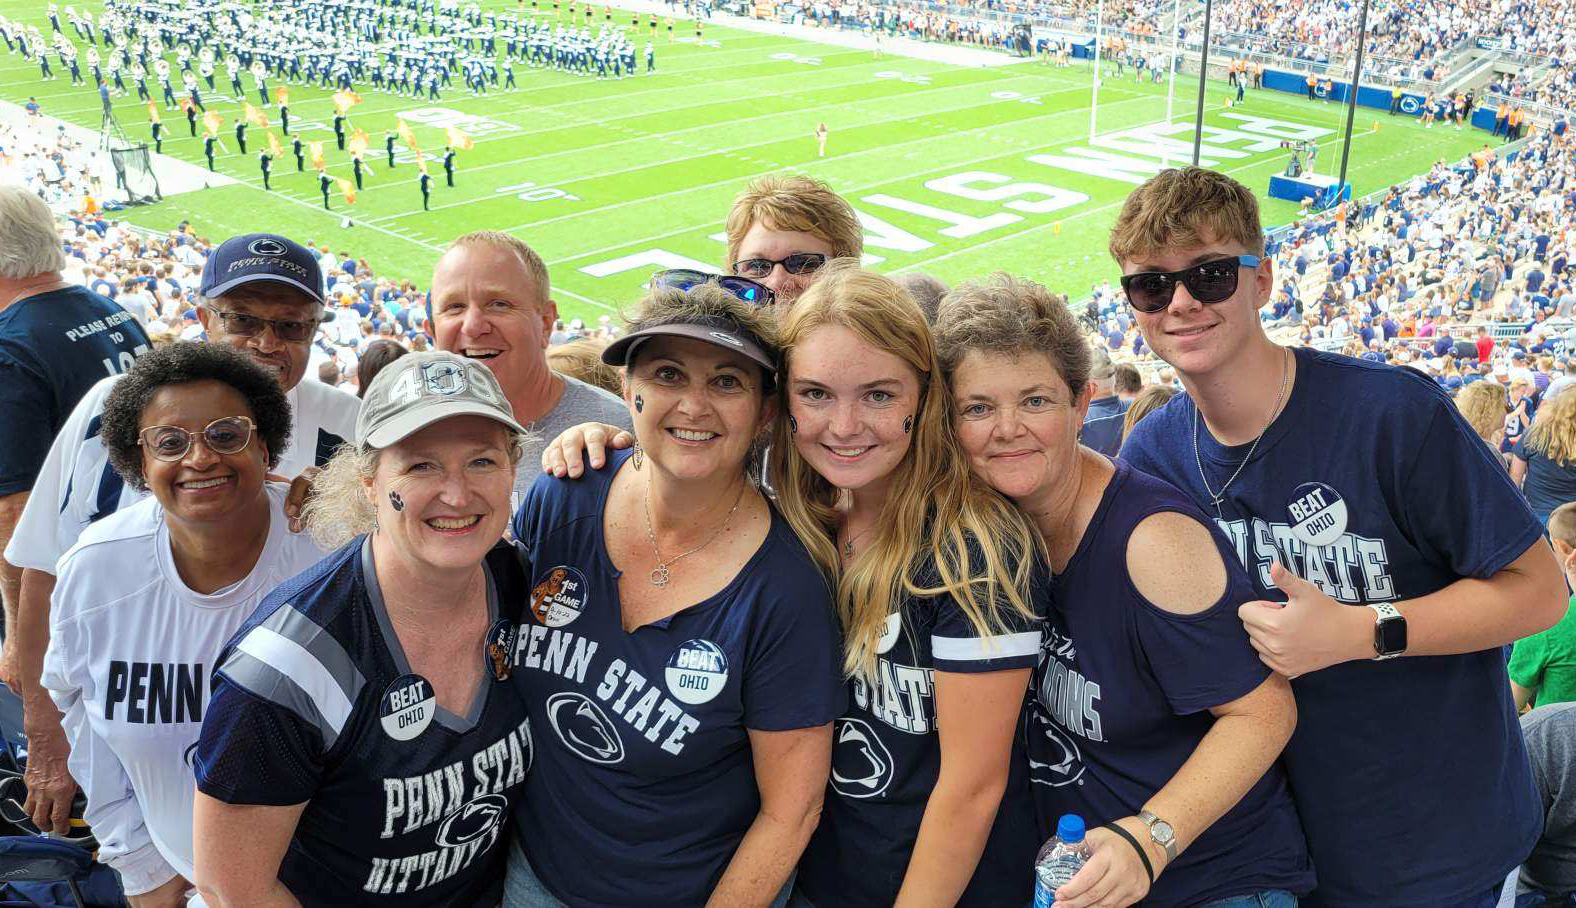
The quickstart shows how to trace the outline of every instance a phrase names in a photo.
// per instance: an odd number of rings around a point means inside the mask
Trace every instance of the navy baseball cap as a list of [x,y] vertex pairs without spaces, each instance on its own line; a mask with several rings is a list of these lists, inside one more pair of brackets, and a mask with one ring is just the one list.
[[198,294],[209,299],[222,296],[240,286],[259,281],[274,281],[295,287],[317,303],[325,303],[321,269],[316,257],[304,246],[280,235],[264,233],[254,233],[234,237],[221,244],[209,255],[202,272]]

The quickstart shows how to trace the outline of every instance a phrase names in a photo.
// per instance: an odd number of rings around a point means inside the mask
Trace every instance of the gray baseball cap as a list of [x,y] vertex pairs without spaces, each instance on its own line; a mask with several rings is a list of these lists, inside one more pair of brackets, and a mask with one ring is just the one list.
[[379,372],[367,389],[358,414],[355,440],[358,447],[385,448],[434,423],[454,416],[475,415],[491,418],[522,434],[526,431],[513,417],[512,408],[495,376],[483,363],[446,351],[407,354],[392,362]]

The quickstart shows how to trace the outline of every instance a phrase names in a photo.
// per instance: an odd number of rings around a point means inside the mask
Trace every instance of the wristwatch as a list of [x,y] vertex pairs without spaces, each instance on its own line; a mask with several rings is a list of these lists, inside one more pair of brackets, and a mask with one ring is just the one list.
[[1408,646],[1407,619],[1390,603],[1372,603],[1367,606],[1373,610],[1376,616],[1374,634],[1375,660],[1389,659],[1402,655]]
[[1173,828],[1170,824],[1146,810],[1142,810],[1136,815],[1147,827],[1152,841],[1163,849],[1166,855],[1168,865],[1176,859],[1177,851]]

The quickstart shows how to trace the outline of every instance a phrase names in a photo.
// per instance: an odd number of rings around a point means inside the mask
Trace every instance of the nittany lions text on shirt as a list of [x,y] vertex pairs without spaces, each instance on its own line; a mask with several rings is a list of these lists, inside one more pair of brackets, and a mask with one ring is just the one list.
[[[1212,609],[1186,616],[1163,612],[1138,593],[1126,569],[1132,531],[1151,514],[1171,510],[1210,523],[1181,490],[1115,461],[1115,471],[1073,557],[1052,581],[1046,631],[1025,720],[1029,770],[1042,840],[1054,834],[1059,816],[1076,812],[1091,828],[1137,814],[1189,759],[1216,720],[1208,711],[1256,690],[1271,673],[1255,652],[1237,615],[1237,606],[1258,597],[1222,538],[1216,541],[1227,567],[1227,588]],[[1272,889],[1304,894],[1313,887],[1314,873],[1281,766],[1277,762],[1218,820],[1206,830],[1155,881],[1143,904],[1155,908],[1178,908]]]
[[[977,673],[1033,668],[1042,638],[1035,621],[1005,610],[1006,633],[981,637],[952,597],[906,598],[887,619],[872,680],[849,680],[849,708],[834,724],[832,771],[822,817],[801,862],[798,885],[815,905],[871,908],[891,906],[903,882],[927,803],[941,772],[941,748],[936,726],[934,672]],[[1014,735],[1008,786],[973,877],[957,904],[963,906],[1027,905],[1032,897],[1032,863],[1038,844],[1025,770],[1027,765],[1021,737]]]
[[[1134,467],[1183,489],[1222,529],[1262,599],[1285,600],[1268,576],[1275,559],[1337,601],[1354,606],[1424,597],[1463,577],[1489,578],[1529,550],[1543,531],[1508,477],[1441,389],[1419,372],[1298,348],[1296,379],[1284,411],[1264,433],[1253,460],[1229,486],[1218,517],[1198,473],[1193,437],[1211,488],[1219,489],[1245,459],[1249,446],[1223,447],[1200,424],[1194,436],[1195,406],[1184,394],[1138,423],[1122,452]],[[1506,677],[1506,646],[1464,655],[1349,661],[1293,680],[1300,720],[1283,758],[1319,881],[1307,904],[1404,908],[1453,904],[1496,887],[1530,850],[1540,827],[1538,807]]]
[[308,537],[289,534],[282,510],[286,486],[270,484],[266,489],[272,508],[268,538],[253,570],[236,584],[212,594],[198,594],[183,584],[173,559],[162,507],[151,497],[89,528],[59,563],[50,616],[51,635],[41,680],[60,709],[71,748],[68,767],[87,798],[86,817],[101,845],[99,858],[116,869],[130,891],[140,894],[177,874],[193,879],[191,750],[196,744],[220,650],[268,592],[319,561],[324,555]]
[[535,875],[554,895],[575,908],[621,908],[628,905],[703,906],[760,807],[747,731],[779,731],[824,726],[841,712],[840,645],[827,584],[790,528],[774,510],[766,540],[729,585],[713,596],[663,619],[625,633],[615,569],[603,540],[603,511],[613,476],[630,458],[626,450],[578,482],[540,477],[516,514],[513,530],[529,566],[532,587],[515,650],[512,680],[529,703],[537,736],[537,757],[515,828]]
[[[269,596],[225,649],[194,761],[198,790],[229,804],[306,805],[280,869],[280,879],[305,906],[479,906],[496,904],[501,895],[508,815],[517,806],[532,759],[531,733],[523,704],[510,685],[494,682],[494,655],[479,647],[476,658],[490,667],[467,714],[457,716],[438,706],[431,684],[412,671],[389,621],[372,560],[370,540],[362,536]],[[485,559],[491,615],[511,621],[525,593],[515,552],[500,543]]]
[[[121,376],[117,375],[99,381],[84,395],[52,443],[27,504],[3,556],[15,566],[49,572],[87,526],[150,494],[129,488],[111,466],[99,433],[105,399]],[[287,393],[292,419],[292,437],[271,474],[293,478],[310,466],[323,466],[345,439],[352,438],[359,400],[352,394],[306,378]]]

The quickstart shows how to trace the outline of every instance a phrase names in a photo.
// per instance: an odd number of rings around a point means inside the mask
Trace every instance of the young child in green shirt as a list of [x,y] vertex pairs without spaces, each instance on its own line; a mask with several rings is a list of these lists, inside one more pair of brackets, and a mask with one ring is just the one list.
[[[1512,690],[1519,710],[1529,705],[1542,706],[1555,703],[1576,701],[1576,595],[1565,617],[1551,628],[1515,643],[1508,667]],[[1576,589],[1576,502],[1568,502],[1551,512],[1547,526],[1549,538],[1563,565],[1568,584]]]

